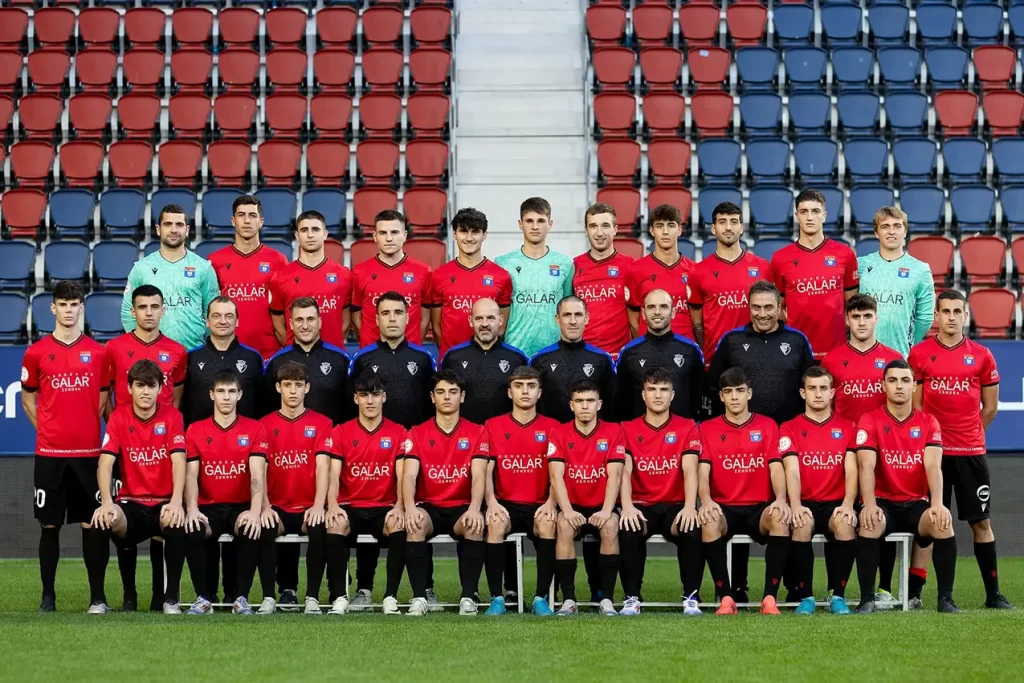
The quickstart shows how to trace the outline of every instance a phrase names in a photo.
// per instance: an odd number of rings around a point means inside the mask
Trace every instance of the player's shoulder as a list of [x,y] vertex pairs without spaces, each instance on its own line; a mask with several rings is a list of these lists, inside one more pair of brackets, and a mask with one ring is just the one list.
[[408,349],[424,356],[428,359],[430,363],[435,363],[433,356],[427,348],[412,343],[408,343]]
[[557,342],[539,349],[529,360],[531,365],[540,358],[560,350],[559,344]]
[[504,349],[521,357],[524,363],[529,361],[529,358],[526,353],[517,347],[510,344],[504,341],[502,341],[500,346]]
[[804,341],[809,349],[811,348],[811,344],[809,339],[805,333],[799,329],[791,326],[787,324],[784,324],[784,328],[793,338]]
[[370,354],[375,351],[379,348],[376,342],[360,348],[352,355],[351,359],[353,363],[358,359]]
[[721,337],[716,347],[716,350],[729,340],[733,339],[735,337],[747,334],[747,325],[736,327],[725,332]]
[[281,359],[288,354],[293,350],[291,344],[280,349],[269,357],[264,365],[268,367]]
[[776,429],[778,428],[778,424],[771,418],[761,413],[752,413],[750,423],[747,425],[751,428],[762,428],[770,427]]
[[450,357],[458,356],[470,349],[472,345],[471,341],[466,341],[449,347],[441,357],[439,363],[442,364]]
[[606,360],[609,364],[614,365],[614,358],[606,351],[589,343],[584,343],[584,350],[585,350],[600,357],[602,360]]
[[632,352],[632,350],[643,344],[647,341],[645,336],[639,336],[629,341],[620,349],[618,362],[621,363],[624,355]]
[[830,427],[834,430],[841,430],[844,435],[852,433],[856,428],[856,424],[853,420],[840,416],[837,414],[833,414],[833,416],[829,422]]
[[504,413],[490,418],[485,421],[483,425],[486,430],[496,430],[505,426],[511,419],[508,413]]
[[232,255],[238,253],[233,249],[233,245],[228,244],[210,253],[206,260],[216,268],[231,260]]
[[188,351],[184,345],[168,336],[165,334],[161,334],[160,343],[168,346],[176,352],[180,353],[183,355],[187,355]]
[[796,433],[798,432],[800,423],[804,421],[803,415],[799,415],[780,424],[779,427],[780,432],[786,432],[788,436],[789,432]]
[[690,347],[703,357],[702,351],[700,347],[693,339],[677,333],[672,333],[672,339],[677,343],[685,346]]
[[236,424],[236,427],[242,429],[255,429],[260,425],[260,421],[254,418],[243,416],[238,416]]
[[333,427],[333,423],[331,419],[325,415],[316,411],[308,409],[304,416],[304,420],[315,422],[317,427],[326,426],[329,432]]
[[572,266],[574,265],[574,259],[568,255],[550,248],[547,255],[542,259],[549,263],[557,263],[561,265]]
[[513,264],[518,261],[522,260],[523,257],[521,249],[516,249],[500,255],[495,258],[494,261],[497,265],[504,267]]
[[326,351],[334,354],[343,356],[346,360],[350,360],[348,353],[342,348],[330,343],[324,342],[322,348]]
[[428,264],[418,259],[408,256],[405,262],[406,267],[429,275],[433,270]]
[[603,433],[615,436],[625,438],[625,434],[622,423],[614,422],[604,420],[600,420],[599,428]]
[[791,242],[781,247],[774,252],[769,260],[770,263],[773,267],[787,263],[792,261],[794,253],[798,251],[799,247],[797,242]]

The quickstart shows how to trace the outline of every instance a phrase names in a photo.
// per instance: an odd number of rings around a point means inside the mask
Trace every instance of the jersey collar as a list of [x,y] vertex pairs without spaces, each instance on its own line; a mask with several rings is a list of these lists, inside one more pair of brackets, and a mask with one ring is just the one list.
[[744,422],[740,424],[736,424],[731,421],[724,415],[721,418],[724,424],[728,426],[736,429],[740,429],[745,427],[749,425],[752,421],[756,413],[750,412],[750,414]]
[[723,258],[717,253],[717,249],[712,255],[713,257],[723,263],[727,264],[731,266],[737,264],[744,259],[748,252],[744,249],[741,249],[741,253],[733,262]]
[[49,336],[53,341],[59,345],[64,348],[71,348],[76,345],[86,337],[85,333],[80,334],[75,340],[69,343],[66,343],[60,340],[52,333],[50,333]]
[[573,422],[573,429],[581,438],[588,439],[592,437],[597,433],[601,426],[602,422],[600,418],[595,420],[595,426],[589,435],[581,432],[578,428],[574,418]]
[[292,349],[297,352],[304,354],[308,356],[311,355],[323,347],[323,342],[322,338],[318,338],[313,344],[307,353],[297,341],[293,342]]
[[618,255],[618,251],[614,249],[613,250],[610,255],[602,259],[595,259],[591,253],[589,248],[585,253],[586,256],[593,264],[598,265],[605,263],[613,259]]
[[442,435],[446,438],[451,438],[458,430],[461,425],[461,416],[452,429],[451,432],[446,432],[442,429],[437,421],[436,413],[435,416],[432,420],[433,425],[435,429],[438,433]]
[[582,350],[586,346],[586,342],[583,338],[576,342],[570,342],[560,338],[558,342],[559,347],[563,349],[572,350]]
[[[379,349],[390,351],[392,351],[391,347],[387,342],[382,339],[378,339],[376,343]],[[396,351],[396,352],[408,347],[408,340],[404,337],[401,342],[392,350]]]
[[801,244],[798,239],[795,243],[796,247],[806,253],[814,253],[822,249],[831,241],[829,237],[824,237],[821,243],[817,246],[813,248],[808,248]]
[[677,258],[672,264],[668,264],[664,262],[657,258],[653,251],[650,255],[651,261],[655,264],[667,270],[669,270],[677,266],[682,260],[683,256],[681,253],[677,254]]
[[392,265],[390,265],[381,260],[379,253],[374,256],[375,259],[379,265],[390,270],[398,267],[405,263],[408,258],[408,253],[403,253],[403,257],[399,261]]
[[382,417],[380,421],[376,427],[371,430],[367,430],[358,416],[355,420],[360,430],[365,434],[369,436],[374,434],[378,432],[383,426],[386,420]]
[[276,411],[278,416],[282,419],[286,421],[291,423],[295,422],[300,419],[309,412],[308,408],[304,408],[302,412],[293,418],[289,418],[282,413],[280,409]]
[[129,333],[136,341],[144,346],[149,347],[161,341],[164,337],[163,332],[158,332],[158,335],[151,342],[147,342],[138,337],[134,330]]
[[940,341],[938,334],[933,335],[934,340],[937,345],[944,350],[948,351],[952,351],[964,345],[967,339],[966,335],[963,336],[960,341],[955,344],[951,346],[947,346]]
[[256,249],[248,253],[244,253],[237,248],[233,242],[230,247],[237,256],[244,258],[249,258],[257,255],[264,249],[265,245],[261,242]]
[[669,419],[665,421],[662,425],[656,427],[656,426],[651,425],[647,420],[646,412],[643,418],[643,423],[650,429],[656,432],[660,431],[666,428],[673,420],[673,417],[670,413]]
[[865,356],[873,352],[880,346],[880,342],[876,338],[876,341],[871,347],[864,351],[860,351],[855,347],[848,340],[847,344],[848,348],[855,353],[861,356]]
[[216,353],[228,353],[233,351],[241,344],[237,336],[238,335],[234,335],[231,342],[228,347],[225,351],[220,351],[214,344],[211,338],[208,337],[206,341],[206,346]]
[[523,247],[520,247],[520,254],[525,258],[531,261],[538,261],[549,256],[551,252],[550,247],[546,245],[545,248],[546,250],[544,254],[537,258],[528,257],[523,250]]
[[215,417],[210,418],[216,428],[223,432],[227,432],[237,425],[239,418],[237,412],[234,419],[227,427],[222,427],[217,421]]
[[913,418],[914,418],[917,413],[917,409],[912,409],[906,419],[900,420],[893,415],[888,409],[888,405],[886,405],[882,408],[885,412],[896,424],[901,425],[905,424]]
[[135,411],[134,405],[131,405],[129,408],[134,419],[143,424],[147,424],[153,421],[157,416],[161,412],[159,404],[158,404],[156,409],[150,417],[145,419],[139,416]]
[[489,259],[485,256],[479,263],[472,267],[468,267],[464,265],[456,258],[452,259],[452,262],[460,269],[465,272],[472,272],[480,268],[486,264]]
[[828,423],[833,419],[835,415],[835,411],[832,411],[828,418],[820,422],[816,421],[805,414],[807,413],[801,413],[801,417],[808,422],[814,425],[819,427],[824,425]]
[[525,423],[519,422],[510,411],[508,414],[509,417],[512,422],[519,427],[525,428],[533,424],[539,418],[539,413],[535,412],[534,417]]

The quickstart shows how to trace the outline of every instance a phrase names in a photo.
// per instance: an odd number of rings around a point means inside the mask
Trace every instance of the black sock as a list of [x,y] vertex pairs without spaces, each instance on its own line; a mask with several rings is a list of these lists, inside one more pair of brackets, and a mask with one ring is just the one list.
[[731,582],[733,594],[741,593],[748,594],[748,571],[750,548],[750,544],[742,543],[732,545],[732,567]]
[[801,600],[814,595],[813,588],[814,556],[812,545],[810,541],[791,541],[790,550],[790,561],[786,564],[796,570],[793,579],[798,596]]
[[492,598],[497,597],[502,595],[502,578],[505,568],[505,563],[506,557],[505,544],[502,540],[496,543],[488,542],[485,550],[486,554],[485,561],[486,576],[489,591]]
[[[621,574],[624,597],[639,597],[641,588],[642,577],[644,572],[643,553],[646,543],[642,533],[630,530],[620,532]],[[602,560],[605,555],[601,555]]]
[[166,564],[166,588],[163,600],[167,603],[179,603],[180,585],[181,575],[185,560],[186,544],[184,527],[170,527],[162,530],[165,545],[164,552]]
[[242,597],[248,599],[250,593],[258,562],[260,549],[259,542],[243,534],[236,539],[237,547],[237,574],[235,582],[236,594],[235,598]]
[[414,598],[425,598],[427,586],[427,574],[429,565],[428,550],[428,544],[424,541],[407,541],[405,545],[405,555],[408,571],[408,575]]
[[897,551],[897,544],[886,541],[884,537],[877,540],[880,545],[879,566],[878,589],[892,593],[892,580],[895,567]]
[[388,551],[386,563],[386,581],[385,596],[397,597],[397,593],[405,566],[407,534],[405,530],[393,531],[388,537]]
[[[426,569],[426,589],[433,590],[434,586],[434,564],[433,559],[434,555],[433,546],[429,542],[426,546],[426,556],[427,560]],[[460,572],[461,570],[461,554],[459,559],[460,565]]]
[[601,569],[598,558],[600,553],[599,543],[583,541],[582,546],[582,551],[586,575],[589,588],[592,595],[597,595],[601,589]]
[[[185,549],[190,575],[197,598],[202,597],[211,599],[211,587],[208,583],[205,530],[201,527],[199,531],[186,531]],[[216,598],[216,584],[213,584],[213,597]]]
[[703,543],[704,555],[707,561],[708,567],[715,585],[716,599],[732,595],[732,588],[728,571],[728,565],[726,555],[726,539],[722,537],[714,541]]
[[859,537],[856,542],[857,548],[857,567],[858,577],[861,593],[861,602],[874,601],[875,585],[875,579],[879,566],[880,543],[878,539]]
[[677,549],[677,560],[680,566],[680,575],[683,587],[683,591],[686,597],[699,593],[704,575],[704,562],[703,547],[698,533],[691,532],[681,535]]
[[[220,579],[221,545],[215,535],[204,541],[204,560],[205,585],[210,593],[206,597],[212,600],[216,600]],[[187,558],[190,571],[194,574],[196,569],[193,565],[193,558],[187,552]],[[201,594],[194,578],[193,583],[196,587],[197,594]],[[225,565],[225,581],[227,568]]]
[[[768,536],[765,556],[765,583],[763,595],[776,597],[789,554],[790,537],[786,536]],[[813,564],[813,553],[810,560]],[[810,544],[808,543],[808,551],[810,551]]]
[[[356,544],[356,589],[372,591],[374,583],[374,579],[380,556],[380,547],[378,543],[366,544]],[[354,536],[351,541],[355,543],[356,539]]]
[[800,579],[800,571],[797,565],[798,559],[792,551],[788,556],[782,579],[782,584],[787,589],[788,599],[792,601],[797,601],[802,597],[799,585]]
[[281,543],[276,545],[276,570],[278,587],[280,592],[287,590],[297,591],[299,579],[298,572],[301,548],[299,543]]
[[[133,601],[137,602],[136,572],[138,551],[136,545],[122,542],[115,540],[115,546],[118,563],[118,568],[123,588],[123,598],[124,602]],[[159,588],[154,586],[154,592]],[[160,600],[161,605],[164,600]]]
[[912,599],[916,598],[920,599],[922,596],[923,589],[927,579],[927,570],[921,571],[916,571],[912,566],[908,579],[908,597]]
[[936,576],[938,598],[952,598],[953,589],[955,578],[957,554],[957,548],[955,536],[945,539],[938,539],[934,540],[933,560]]
[[559,584],[562,592],[563,600],[576,600],[575,582],[575,578],[577,566],[577,558],[563,560],[555,559],[555,570],[558,576]]
[[346,578],[350,556],[350,550],[347,537],[337,534],[326,534],[326,563],[328,576],[329,600],[333,603],[337,598],[347,595],[348,588]]
[[486,546],[485,542],[481,540],[462,540],[463,550],[462,562],[460,566],[460,579],[462,591],[461,598],[475,599],[478,589],[479,579],[482,572],[485,560]]
[[38,551],[43,596],[55,596],[55,579],[60,553],[59,541],[60,537],[60,527],[41,527]]
[[318,599],[323,580],[324,570],[326,562],[326,529],[323,523],[307,527],[308,540],[306,555],[306,597],[312,597]]
[[87,571],[90,593],[90,604],[106,603],[105,591],[105,574],[109,559],[109,532],[94,528],[82,529],[83,554]]
[[852,572],[857,552],[857,541],[837,541],[826,543],[826,547],[833,546],[833,574],[832,589],[837,597],[845,597],[845,590]]
[[598,558],[601,575],[601,592],[602,600],[613,600],[616,581],[619,575],[621,555],[617,553],[615,554],[605,554],[601,553]]
[[150,539],[150,560],[152,593],[151,606],[161,605],[165,601],[165,597],[163,593],[163,588],[165,584],[164,569],[164,545],[155,540]]
[[555,539],[547,539],[539,538],[535,541],[536,559],[536,576],[537,582],[535,595],[548,599],[550,587],[555,573]]
[[264,598],[275,598],[275,585],[277,558],[276,550],[278,545],[285,545],[276,543],[277,531],[276,527],[262,529],[258,542],[258,566],[262,592]]
[[[237,597],[238,591],[237,579],[238,573],[237,561],[238,547],[237,539],[232,540],[234,541],[224,544],[220,549],[221,559],[223,566],[223,594],[225,602],[232,602]],[[208,584],[210,591],[216,593],[217,583]]]
[[504,577],[504,586],[506,592],[514,592],[518,593],[518,579],[517,577],[519,569],[515,552],[508,552],[507,549],[504,553],[504,558],[502,570]]
[[832,542],[826,542],[824,545],[824,549],[823,553],[825,562],[826,574],[826,590],[834,592],[835,588],[834,583],[834,553],[835,549]]
[[997,559],[996,544],[994,540],[990,542],[974,542],[974,552],[982,577],[985,588],[987,598],[994,597],[999,591],[999,585],[997,567]]

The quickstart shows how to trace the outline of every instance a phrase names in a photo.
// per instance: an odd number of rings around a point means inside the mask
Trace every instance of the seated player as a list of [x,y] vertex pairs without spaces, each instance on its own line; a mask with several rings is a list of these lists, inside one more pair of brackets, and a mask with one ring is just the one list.
[[486,432],[482,426],[460,419],[460,407],[465,397],[464,382],[453,370],[441,370],[432,379],[431,400],[435,408],[435,418],[410,429],[410,445],[405,457],[403,491],[407,535],[406,560],[413,597],[407,615],[422,616],[428,611],[426,595],[429,566],[426,541],[441,533],[460,539],[462,551],[460,566],[461,596],[459,606],[459,615],[475,615],[478,609],[475,597],[485,558],[483,505],[489,450]]
[[[110,531],[115,544],[134,545],[156,536],[163,538],[167,580],[163,601],[163,614],[181,614],[179,603],[180,579],[185,558],[185,514],[183,503],[186,464],[185,455],[186,449],[182,415],[175,408],[158,402],[164,378],[162,369],[152,360],[139,360],[128,370],[127,382],[131,401],[116,408],[107,423],[98,468],[98,477],[101,505],[93,514],[91,523],[94,528]],[[106,553],[99,554],[88,569],[91,585],[96,579],[102,587],[109,555],[109,546]],[[104,599],[98,602],[95,597],[88,613],[101,614],[110,611]],[[114,501],[112,496],[114,464],[119,466],[121,485]]]
[[600,539],[598,562],[601,584],[600,614],[607,616],[617,616],[612,599],[620,565],[618,534],[620,517],[614,509],[619,495],[624,464],[627,453],[626,441],[620,425],[597,419],[602,406],[598,385],[586,379],[572,386],[570,407],[574,415],[573,421],[560,426],[548,449],[550,484],[559,509],[556,528],[556,571],[564,599],[557,616],[570,616],[578,613],[575,590],[576,558],[575,540],[590,533]]
[[[402,426],[383,417],[383,407],[387,397],[383,381],[377,374],[363,373],[354,382],[354,401],[358,408],[358,417],[334,428],[332,435],[333,447],[327,509],[328,549],[337,544],[343,565],[347,567],[350,550],[360,534],[369,534],[388,547],[386,570],[387,582],[383,604],[383,613],[389,615],[399,614],[397,592],[405,565],[404,559],[406,538],[404,506],[399,492],[404,472],[404,456],[408,443],[408,433]],[[347,611],[364,611],[372,608],[356,609],[350,604]],[[330,590],[345,590],[345,583]]]
[[859,469],[859,488],[864,504],[860,517],[857,560],[858,577],[863,597],[856,613],[871,613],[875,611],[874,586],[879,563],[880,547],[877,541],[887,533],[913,533],[919,546],[924,548],[934,543],[933,559],[938,591],[937,610],[944,613],[960,612],[952,597],[955,575],[957,552],[951,513],[943,504],[942,435],[940,425],[935,418],[914,408],[912,403],[915,381],[910,364],[901,359],[888,362],[883,377],[887,405],[863,416],[857,425],[856,444]]
[[647,539],[657,533],[676,546],[684,597],[684,615],[700,616],[697,598],[704,568],[697,518],[698,459],[701,452],[700,434],[696,422],[671,413],[675,393],[672,376],[666,368],[658,366],[647,371],[643,379],[642,399],[646,407],[645,415],[621,425],[628,447],[621,487],[621,505],[620,542],[623,561],[622,582],[626,597],[620,615],[635,616],[641,611],[640,595],[647,554]]
[[[271,509],[260,514],[272,514],[278,535],[297,534],[308,536],[306,560],[306,575],[307,581],[304,613],[308,615],[322,615],[318,597],[327,561],[326,546],[325,510],[330,466],[332,424],[329,418],[306,408],[304,402],[309,386],[306,367],[295,361],[287,361],[278,367],[275,387],[281,398],[281,408],[260,420],[267,436],[267,464],[264,508],[270,505]],[[265,600],[258,613],[271,614],[276,610],[276,602]],[[295,576],[296,586],[298,566],[286,568]],[[341,583],[344,584],[344,567],[340,567]],[[333,575],[328,582],[336,585]],[[275,552],[275,570],[278,559]]]
[[487,580],[492,599],[486,615],[500,615],[506,612],[506,599],[502,594],[502,578],[506,555],[505,537],[513,533],[525,533],[534,543],[537,555],[536,562],[537,582],[532,607],[533,614],[549,617],[553,612],[547,601],[547,594],[554,576],[556,503],[550,492],[547,458],[549,440],[560,426],[555,420],[539,415],[536,408],[541,392],[539,371],[524,364],[513,370],[508,379],[508,394],[512,402],[512,412],[489,419],[485,425],[490,449],[487,481],[487,525],[486,566]]
[[745,370],[737,366],[723,372],[719,381],[719,396],[725,407],[724,415],[702,423],[700,427],[702,446],[699,470],[700,523],[705,556],[721,602],[717,615],[737,614],[737,604],[733,597],[726,559],[727,541],[737,534],[749,535],[758,544],[767,546],[765,557],[765,581],[761,614],[779,614],[776,602],[778,587],[786,564],[791,513],[787,500],[786,478],[782,460],[778,453],[778,429],[774,421],[764,416],[750,412],[749,405],[752,393]]
[[789,566],[794,568],[794,584],[800,600],[795,614],[808,615],[814,613],[816,603],[813,594],[814,557],[811,540],[815,534],[823,534],[833,549],[833,564],[826,567],[834,575],[829,577],[829,585],[833,587],[833,596],[829,599],[830,613],[843,615],[851,613],[845,599],[845,590],[856,555],[856,533],[857,517],[854,508],[858,492],[856,455],[853,443],[855,424],[833,413],[832,404],[835,393],[832,376],[822,366],[813,366],[804,373],[801,394],[805,401],[805,413],[781,425],[778,453],[783,459],[787,475],[788,495],[793,516]]
[[186,507],[186,553],[197,597],[188,614],[212,613],[211,592],[217,588],[208,584],[207,569],[206,539],[217,539],[224,534],[234,536],[238,544],[237,580],[238,594],[232,607],[235,614],[252,615],[253,611],[248,602],[248,596],[258,563],[265,599],[273,600],[274,592],[273,558],[276,529],[271,514],[263,515],[264,487],[268,443],[265,429],[257,420],[237,415],[237,407],[242,397],[241,378],[233,369],[219,371],[212,380],[209,392],[214,408],[214,416],[191,424],[186,433],[187,476],[185,489]]

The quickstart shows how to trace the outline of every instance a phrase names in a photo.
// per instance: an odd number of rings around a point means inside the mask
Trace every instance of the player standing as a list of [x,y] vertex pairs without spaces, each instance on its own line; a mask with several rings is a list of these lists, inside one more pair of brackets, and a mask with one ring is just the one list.
[[558,329],[554,321],[556,304],[564,297],[572,294],[573,269],[572,260],[567,256],[552,250],[546,245],[546,238],[553,226],[550,204],[544,198],[532,197],[521,203],[518,225],[524,236],[524,243],[520,249],[498,257],[495,262],[511,275],[513,286],[512,303],[506,325],[505,340],[512,346],[521,350],[529,357],[558,340]]
[[[42,595],[39,612],[55,612],[55,577],[60,554],[60,529],[63,524],[82,524],[83,553],[90,559],[109,550],[105,535],[96,533],[89,525],[98,495],[97,473],[101,436],[101,415],[106,406],[109,385],[108,366],[105,348],[82,333],[80,323],[84,299],[81,287],[70,280],[55,283],[51,311],[55,316],[55,330],[27,348],[21,371],[21,403],[24,413],[37,432],[34,465],[34,514],[40,525],[39,558]],[[105,602],[94,589],[91,603]]]
[[653,208],[649,220],[649,229],[654,241],[654,251],[639,260],[627,271],[626,286],[629,311],[629,324],[633,337],[639,337],[647,331],[640,313],[647,295],[654,289],[660,289],[669,293],[673,302],[672,332],[694,340],[694,327],[689,310],[691,296],[690,281],[695,265],[692,260],[680,254],[677,241],[682,237],[682,215],[675,206],[664,204]]

